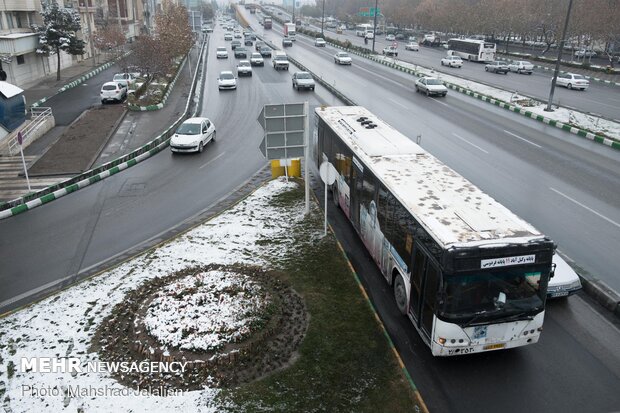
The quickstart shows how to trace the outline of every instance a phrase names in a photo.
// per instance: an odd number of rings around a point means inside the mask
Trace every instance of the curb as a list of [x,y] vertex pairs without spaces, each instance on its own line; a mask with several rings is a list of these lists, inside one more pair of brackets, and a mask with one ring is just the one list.
[[586,276],[579,274],[582,284],[583,290],[591,297],[609,311],[616,317],[620,319],[620,295],[603,281],[597,279],[591,276]]
[[134,105],[128,104],[128,109],[134,111],[152,111],[162,109],[165,105],[168,98],[180,74],[184,67],[187,60],[186,56],[181,63],[174,78],[167,87],[163,98],[161,102],[155,105],[141,106]]
[[3,204],[0,208],[5,207],[0,212],[0,220],[16,215],[45,204],[104,179],[132,166],[156,154],[168,145],[173,130],[187,117],[191,103],[194,99],[198,82],[198,75],[204,72],[203,61],[206,55],[205,50],[209,47],[205,39],[202,45],[198,61],[202,63],[197,64],[184,111],[179,118],[162,133],[150,142],[128,154],[55,185],[46,188],[33,194],[21,197]]
[[[594,133],[587,130],[578,128],[534,113],[525,109],[517,107],[511,104],[489,96],[446,82],[446,86],[461,93],[474,97],[485,102],[491,103],[505,109],[558,128],[584,138],[607,146],[620,151],[620,142],[614,140]],[[396,63],[387,61],[370,55],[347,49],[332,43],[328,43],[332,46],[360,56],[376,62],[401,71],[419,77],[424,75],[412,69],[407,68]]]

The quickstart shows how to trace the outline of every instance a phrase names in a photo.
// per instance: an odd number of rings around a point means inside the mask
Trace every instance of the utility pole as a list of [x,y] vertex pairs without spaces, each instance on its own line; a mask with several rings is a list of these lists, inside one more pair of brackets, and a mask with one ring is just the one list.
[[96,57],[93,37],[94,37],[92,29],[91,21],[90,4],[87,3],[87,11],[86,15],[88,31],[89,35],[89,41],[93,63],[93,67],[97,66],[96,65]]
[[566,19],[564,25],[561,40],[559,46],[558,55],[552,80],[550,92],[547,106],[544,110],[548,112],[553,112],[552,105],[553,99],[557,78],[559,72],[560,64],[564,47],[567,29],[569,23],[573,0],[569,0],[569,2]]
[[378,4],[378,0],[375,0],[375,4],[373,30],[372,52],[374,55],[375,51],[375,44],[376,34],[377,22]]
[[322,11],[321,28],[321,35],[324,39],[324,31],[325,7],[325,0],[323,0],[322,7]]
[[295,4],[296,0],[293,0],[292,22],[295,23]]

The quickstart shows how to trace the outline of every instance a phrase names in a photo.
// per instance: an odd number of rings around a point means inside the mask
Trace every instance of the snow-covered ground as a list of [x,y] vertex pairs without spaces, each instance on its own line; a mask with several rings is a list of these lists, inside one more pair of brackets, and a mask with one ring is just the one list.
[[[620,141],[620,123],[615,122],[593,116],[580,112],[563,108],[558,108],[553,112],[545,112],[546,103],[540,101],[534,100],[516,93],[485,85],[440,72],[417,65],[388,57],[378,57],[388,62],[392,62],[427,76],[438,77],[443,81],[504,102],[509,103],[519,108],[522,108],[550,119],[598,134],[602,134],[610,138]],[[527,106],[523,106],[518,102],[527,102]]]
[[[111,412],[132,411],[216,412],[220,410],[214,400],[220,390],[211,388],[163,397],[148,394],[124,393],[129,389],[120,384],[108,373],[38,373],[21,371],[20,362],[21,358],[44,357],[78,357],[82,365],[99,359],[97,354],[90,351],[91,340],[99,324],[124,297],[126,293],[152,278],[167,275],[185,268],[211,264],[249,264],[269,267],[270,260],[282,254],[292,241],[290,235],[294,226],[303,219],[303,201],[296,208],[280,208],[270,203],[274,196],[295,187],[295,183],[274,179],[228,211],[168,242],[112,269],[0,320],[0,404],[6,411],[19,412]],[[155,321],[165,310],[154,305],[151,326],[165,336],[165,326]],[[212,315],[238,313],[239,307],[230,307],[225,299],[216,310],[212,308]],[[202,281],[212,285],[232,282],[214,272]],[[90,391],[86,396],[68,397],[66,391]],[[183,323],[183,315],[167,312],[169,318]],[[182,303],[168,303],[170,307],[179,309]],[[263,241],[277,238],[277,246]],[[172,337],[163,337],[170,342],[175,341]],[[106,392],[103,397],[93,392]],[[245,289],[254,288],[246,284]]]

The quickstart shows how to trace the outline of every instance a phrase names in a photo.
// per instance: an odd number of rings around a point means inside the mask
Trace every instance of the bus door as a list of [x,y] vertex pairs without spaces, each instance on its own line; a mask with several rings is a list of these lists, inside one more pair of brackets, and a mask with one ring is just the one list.
[[359,197],[361,193],[363,185],[363,171],[358,165],[358,161],[353,157],[351,180],[350,187],[350,219],[356,229],[359,229],[359,215],[360,211],[359,204]]
[[420,328],[426,339],[430,340],[432,331],[437,291],[439,283],[439,272],[436,265],[427,257],[425,252],[420,246],[416,244],[414,249],[411,273],[410,304],[409,312],[417,327]]

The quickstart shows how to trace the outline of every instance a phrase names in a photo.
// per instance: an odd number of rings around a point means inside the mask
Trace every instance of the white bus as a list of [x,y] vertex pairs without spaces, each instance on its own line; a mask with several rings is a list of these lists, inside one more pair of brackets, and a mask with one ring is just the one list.
[[366,37],[368,33],[373,33],[373,25],[369,24],[358,24],[355,29],[356,31],[356,36],[365,37]]
[[464,59],[472,61],[483,62],[491,62],[495,60],[496,52],[496,44],[482,40],[474,39],[448,39],[448,53],[450,54],[459,56]]
[[435,356],[449,356],[524,346],[538,341],[542,330],[548,282],[551,275],[555,246],[553,242],[471,183],[364,108],[352,106],[316,108],[314,140],[318,163],[329,161],[339,173],[336,182],[330,187],[334,201],[350,221],[392,289],[398,309],[407,316]]

